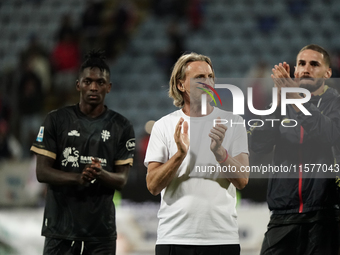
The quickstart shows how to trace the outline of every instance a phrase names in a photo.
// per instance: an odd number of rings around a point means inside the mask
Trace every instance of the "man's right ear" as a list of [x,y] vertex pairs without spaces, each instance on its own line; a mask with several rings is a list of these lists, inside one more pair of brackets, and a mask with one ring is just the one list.
[[184,86],[182,82],[180,82],[177,84],[177,88],[181,91],[184,92],[185,90]]

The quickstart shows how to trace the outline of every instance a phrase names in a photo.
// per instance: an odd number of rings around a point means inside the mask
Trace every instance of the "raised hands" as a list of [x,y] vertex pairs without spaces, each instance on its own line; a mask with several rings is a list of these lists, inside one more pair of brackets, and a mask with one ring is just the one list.
[[[278,64],[280,65],[275,65],[273,69],[272,67],[272,72],[271,77],[273,80],[275,85],[278,89],[278,95],[277,93],[278,99],[278,105],[280,105],[281,101],[281,88],[286,87],[299,87],[298,83],[293,80],[290,76],[290,65],[285,62],[281,63]],[[287,93],[287,97],[290,98],[290,97],[294,97],[293,93]]]
[[[188,123],[182,118],[180,118],[180,119],[176,126],[175,130],[174,137],[178,150],[181,154],[186,155],[188,151],[190,143],[188,131]],[[183,134],[182,131],[182,126],[183,128]]]
[[274,81],[275,85],[278,87],[283,87],[281,86],[288,87],[296,87],[296,83],[290,78],[290,65],[285,62],[282,63],[279,63],[279,65],[275,65],[273,69],[272,67],[272,72],[271,76]]
[[[209,134],[209,136],[211,139],[210,149],[214,154],[218,162],[219,161],[223,160],[223,158],[225,158],[226,151],[222,145],[225,135],[226,130],[227,132],[227,126],[224,125],[219,122],[219,124],[216,124],[216,126],[212,128]],[[219,120],[222,118],[218,117]]]

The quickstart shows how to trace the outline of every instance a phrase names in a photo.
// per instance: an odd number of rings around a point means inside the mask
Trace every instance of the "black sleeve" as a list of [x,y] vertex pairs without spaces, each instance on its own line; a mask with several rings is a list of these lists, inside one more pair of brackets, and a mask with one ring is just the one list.
[[315,139],[328,143],[335,145],[339,144],[340,140],[340,97],[337,97],[330,106],[331,110],[327,114],[323,114],[316,106],[310,103],[305,103],[304,106],[312,115],[305,115],[300,111],[297,118],[301,124],[303,128],[307,131],[309,135]]
[[249,143],[250,149],[256,153],[264,154],[269,153],[273,150],[274,146],[276,143],[276,139],[279,129],[281,119],[280,112],[280,107],[278,107],[274,113],[270,115],[260,117],[262,121],[258,121],[254,123],[248,132]]
[[128,164],[132,165],[133,161],[134,154],[135,148],[135,137],[133,127],[129,122],[124,128],[122,132],[122,134],[119,138],[117,153],[115,156],[115,165],[119,165]]
[[42,125],[39,130],[36,140],[33,143],[31,150],[32,151],[38,154],[50,157],[56,159],[57,150],[56,123],[56,116],[55,112],[52,112],[47,115]]

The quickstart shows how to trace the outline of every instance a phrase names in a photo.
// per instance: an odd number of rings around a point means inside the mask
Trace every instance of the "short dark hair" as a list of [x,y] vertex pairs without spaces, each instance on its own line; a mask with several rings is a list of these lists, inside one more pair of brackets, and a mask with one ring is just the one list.
[[302,51],[310,49],[311,50],[316,51],[322,54],[324,58],[324,60],[327,66],[330,67],[331,63],[330,57],[327,51],[322,47],[318,45],[314,44],[310,44],[310,45],[305,46],[300,50],[298,54],[300,54]]
[[101,50],[91,50],[85,55],[85,59],[80,68],[79,74],[83,72],[85,68],[86,68],[90,67],[91,69],[96,67],[100,69],[103,72],[105,69],[110,76],[110,71],[109,67],[105,61],[104,61],[106,57],[105,54],[105,52]]

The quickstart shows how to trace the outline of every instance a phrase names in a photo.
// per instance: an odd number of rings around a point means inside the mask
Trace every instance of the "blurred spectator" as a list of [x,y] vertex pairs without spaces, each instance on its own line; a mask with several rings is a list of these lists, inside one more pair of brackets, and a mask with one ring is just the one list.
[[[247,88],[252,86],[253,90],[253,94],[252,98],[254,108],[258,110],[264,110],[268,104],[272,102],[272,92],[273,82],[271,76],[271,68],[269,67],[267,62],[261,60],[251,68],[248,72],[246,76],[246,83],[243,89],[245,94],[247,92]],[[246,111],[244,117],[246,120],[257,117],[249,111],[248,107],[245,107]]]
[[20,59],[21,66],[24,68],[28,65],[31,70],[38,76],[41,81],[44,93],[48,93],[51,88],[51,66],[49,58],[49,54],[42,44],[40,42],[36,34],[31,34],[28,46],[21,52]]
[[165,51],[159,52],[158,53],[157,60],[159,64],[165,71],[166,75],[170,75],[171,74],[171,70],[174,64],[180,56],[184,53],[185,49],[184,42],[184,36],[182,35],[176,22],[174,22],[169,25],[167,32],[167,36],[169,41],[169,45],[166,49]]
[[20,124],[20,140],[22,144],[23,152],[23,157],[28,157],[30,154],[29,148],[36,136],[41,123],[42,123],[42,118],[44,103],[44,95],[42,89],[41,81],[35,73],[31,70],[29,66],[26,66],[26,68],[20,79],[19,85],[18,96],[18,105]]
[[12,155],[11,154],[8,141],[8,126],[7,121],[3,120],[5,119],[0,119],[0,160],[7,159],[11,158]]
[[0,90],[0,160],[7,159],[15,158],[18,159],[21,157],[22,151],[20,143],[18,141],[11,132],[9,126],[10,126],[11,116],[11,111],[12,113],[11,107],[9,103],[4,96]]
[[189,3],[189,7],[188,12],[189,10],[189,16],[190,26],[192,30],[198,30],[202,27],[204,16],[204,4],[203,0],[190,0]]
[[74,82],[81,60],[81,51],[77,34],[74,31],[70,18],[66,15],[62,20],[58,34],[60,38],[52,51],[51,57],[53,68],[54,73],[54,77],[53,81],[54,91],[59,99],[61,99],[60,104],[65,103],[71,103],[73,97],[76,93],[74,91]]
[[0,119],[5,120],[7,122],[9,122],[10,121],[11,109],[10,105],[7,99],[5,97],[0,90]]
[[28,58],[29,60],[30,55],[41,55],[45,57],[48,57],[48,53],[44,46],[40,43],[39,38],[36,34],[32,33],[29,37],[29,42],[27,46],[21,53],[21,62],[26,62]]
[[116,7],[114,12],[108,15],[109,16],[107,22],[104,23],[108,25],[107,30],[105,38],[105,50],[108,58],[115,58],[120,51],[124,49],[129,39],[131,33],[135,26],[136,22],[136,9],[133,2],[129,0],[120,0],[118,4],[118,8]]
[[331,55],[331,60],[332,76],[334,78],[339,78],[340,76],[340,51],[339,49],[333,52],[335,53]]
[[101,23],[103,7],[104,7],[103,1],[90,0],[86,0],[86,7],[84,13],[83,13],[81,18],[82,32],[82,36],[84,40],[83,43],[84,51],[88,51],[90,49],[98,47],[98,42],[99,44],[98,38],[100,37],[101,29]]
[[335,89],[340,93],[340,86],[338,77],[339,79],[340,77],[340,51],[338,50],[334,50],[334,51],[330,53],[331,61],[330,67],[332,68],[332,79],[328,79],[327,81],[327,85]]
[[4,119],[0,119],[0,162],[1,160],[10,159],[17,159],[21,158],[22,152],[21,146],[17,139],[10,133],[9,125],[7,121]]
[[73,39],[77,40],[78,38],[77,30],[74,27],[72,23],[72,18],[70,14],[64,14],[61,19],[60,26],[57,32],[56,37],[56,41],[60,41],[64,38],[65,34],[73,34],[75,38]]
[[71,31],[64,31],[61,38],[57,43],[52,52],[52,62],[54,71],[58,72],[61,71],[66,71],[77,72],[81,59],[80,53],[80,49],[77,41],[74,35]]
[[177,60],[184,52],[184,36],[181,34],[177,23],[173,23],[169,26],[168,31],[168,36],[170,43],[169,52],[169,56],[171,64],[172,67],[173,65]]

